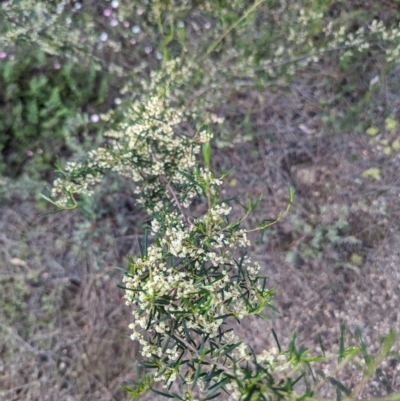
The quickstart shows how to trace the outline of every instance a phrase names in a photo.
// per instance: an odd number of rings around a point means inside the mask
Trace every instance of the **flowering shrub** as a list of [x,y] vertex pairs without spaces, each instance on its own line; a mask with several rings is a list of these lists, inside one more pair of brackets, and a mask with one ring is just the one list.
[[[105,134],[110,140],[108,144],[89,153],[85,161],[68,163],[54,184],[51,202],[62,210],[76,207],[80,194],[91,194],[94,186],[110,171],[134,181],[136,198],[148,213],[150,221],[139,256],[129,259],[129,266],[123,277],[126,304],[132,308],[131,339],[140,342],[143,368],[156,371],[151,375],[145,375],[126,390],[136,397],[149,390],[164,396],[181,400],[207,400],[217,398],[223,391],[238,400],[267,400],[311,398],[317,390],[326,383],[331,383],[336,389],[339,400],[342,393],[356,397],[373,373],[376,367],[389,353],[396,336],[392,333],[384,340],[382,349],[376,360],[367,354],[365,344],[345,348],[343,331],[338,354],[313,356],[303,347],[297,348],[293,338],[287,351],[283,351],[274,332],[278,346],[257,354],[235,334],[235,323],[250,315],[264,316],[264,309],[271,306],[273,292],[267,285],[267,278],[261,275],[259,264],[246,255],[246,248],[250,243],[247,230],[241,229],[241,223],[256,206],[258,201],[248,200],[243,218],[231,221],[231,199],[220,199],[219,190],[225,176],[218,177],[210,169],[210,140],[212,136],[208,128],[198,124],[191,109],[177,108],[174,87],[174,76],[179,77],[181,65],[176,61],[167,64],[164,72],[153,74],[153,82],[145,85],[149,93],[133,103],[125,122],[119,128]],[[362,372],[360,384],[351,390],[332,376],[359,355],[364,355],[366,369],[358,365]],[[311,365],[338,357],[338,368],[331,373],[320,371],[318,380]],[[191,206],[194,198],[202,200],[207,206],[205,213],[197,213]],[[271,223],[262,222],[254,229],[264,231]],[[200,167],[197,157],[202,151],[204,167]],[[210,122],[218,119],[209,115]],[[291,191],[289,205],[293,195]]]

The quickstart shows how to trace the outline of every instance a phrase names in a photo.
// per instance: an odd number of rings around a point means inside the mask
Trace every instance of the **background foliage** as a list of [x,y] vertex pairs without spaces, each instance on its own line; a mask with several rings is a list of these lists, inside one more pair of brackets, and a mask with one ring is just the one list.
[[[133,204],[127,182],[112,179],[91,199],[85,199],[80,211],[68,216],[37,216],[50,210],[37,196],[54,178],[49,168],[58,157],[66,161],[103,142],[103,128],[119,120],[132,99],[140,94],[141,83],[166,60],[179,56],[196,60],[197,71],[175,99],[198,113],[212,112],[225,119],[223,124],[215,126],[213,169],[235,168],[224,194],[264,195],[260,205],[263,215],[277,216],[286,200],[288,182],[296,189],[296,199],[290,216],[265,235],[264,240],[255,250],[276,289],[281,289],[276,299],[283,316],[272,324],[287,339],[296,328],[302,341],[314,347],[319,334],[325,344],[335,344],[340,321],[364,326],[371,349],[379,349],[378,337],[388,332],[399,318],[396,306],[399,295],[396,246],[399,226],[398,177],[399,62],[391,57],[398,49],[399,4],[391,1],[293,1],[269,1],[261,2],[255,11],[245,15],[253,3],[241,1],[224,2],[160,1],[45,2],[3,1],[0,7],[0,90],[1,248],[0,271],[4,289],[1,296],[1,337],[6,339],[0,350],[0,395],[4,400],[85,399],[124,400],[125,394],[118,388],[125,378],[135,377],[132,360],[137,358],[135,346],[123,336],[131,319],[115,286],[120,277],[112,266],[126,264],[125,255],[137,253],[136,242],[142,234],[143,213]],[[372,395],[386,394],[387,384],[398,390],[398,356],[393,354],[365,391]],[[242,335],[264,348],[271,323],[247,321]],[[369,35],[374,19],[386,28],[373,37],[369,48],[344,43],[362,27]],[[336,38],[323,32],[330,22],[335,33],[344,27],[344,36]]]

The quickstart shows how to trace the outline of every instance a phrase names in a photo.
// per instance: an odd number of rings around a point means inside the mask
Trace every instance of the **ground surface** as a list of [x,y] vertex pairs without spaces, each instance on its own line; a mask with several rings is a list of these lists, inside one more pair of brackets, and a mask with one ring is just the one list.
[[[272,322],[255,319],[245,320],[239,330],[242,336],[260,350],[271,345],[270,329],[274,328],[281,339],[288,338],[296,329],[300,341],[315,348],[319,334],[327,348],[337,343],[340,322],[344,321],[352,331],[357,324],[362,327],[367,341],[376,349],[380,336],[399,325],[398,301],[400,296],[399,204],[398,157],[378,159],[370,143],[358,134],[345,136],[335,135],[315,143],[313,136],[306,137],[294,127],[286,127],[288,132],[281,132],[270,145],[260,133],[256,141],[229,149],[214,151],[214,162],[225,166],[234,165],[235,186],[226,186],[226,193],[265,195],[257,213],[246,223],[250,226],[260,217],[273,217],[285,208],[288,182],[296,188],[296,198],[290,214],[271,233],[267,232],[262,244],[254,246],[254,257],[262,262],[264,273],[270,277],[270,286],[277,290],[276,305],[281,312]],[[2,327],[1,366],[2,400],[122,400],[126,398],[120,387],[124,380],[135,376],[136,345],[127,338],[130,315],[121,298],[122,292],[116,286],[120,281],[120,272],[114,269],[116,260],[124,266],[124,254],[135,254],[140,214],[129,202],[129,189],[119,188],[122,195],[107,194],[103,198],[103,215],[93,220],[77,212],[38,217],[39,211],[28,196],[24,197],[14,188],[5,197],[9,204],[1,208],[1,256],[6,268],[1,277],[4,286],[13,287],[7,294],[15,298],[2,300],[11,306],[4,313],[14,321],[12,325]],[[287,252],[311,241],[299,228],[298,238],[289,237],[294,225],[290,216],[299,214],[309,221],[333,219],[334,212],[317,213],[323,205],[354,205],[362,202],[348,217],[351,233],[361,240],[349,251],[344,244],[332,244],[325,238],[321,246],[322,256],[289,258]],[[377,182],[360,179],[360,171],[377,162],[382,166],[382,180]],[[393,387],[399,389],[400,365],[394,358],[385,371]],[[362,261],[352,268],[335,266],[338,260],[346,261],[354,253],[361,255]],[[378,202],[385,202],[386,215],[374,211]],[[381,381],[370,393],[377,395],[382,394],[383,385]],[[353,154],[366,155],[353,162],[348,162]],[[281,165],[284,157],[291,163],[290,169]],[[291,145],[297,136],[301,139],[296,146]]]
[[[373,139],[357,126],[360,122],[375,121],[380,128],[388,114],[400,122],[400,70],[395,68],[384,74],[368,105],[349,117],[346,124],[337,123],[350,108],[361,101],[356,92],[369,87],[369,81],[381,72],[379,63],[374,64],[371,71],[359,77],[356,70],[343,81],[337,66],[322,63],[301,73],[291,81],[232,97],[212,110],[233,126],[249,117],[252,140],[221,148],[213,144],[213,168],[217,171],[235,167],[224,187],[223,195],[263,196],[258,209],[244,224],[252,228],[259,220],[275,217],[286,208],[289,184],[296,191],[294,204],[283,220],[266,232],[263,241],[250,249],[253,259],[260,260],[271,287],[276,290],[275,304],[282,314],[272,313],[274,320],[246,319],[238,329],[239,334],[258,350],[273,346],[272,327],[285,346],[293,331],[297,331],[299,340],[311,348],[318,349],[320,337],[327,350],[337,348],[340,322],[345,322],[351,333],[359,325],[371,350],[377,350],[381,336],[400,326],[400,161],[398,149],[385,154],[383,141],[393,142],[400,138],[399,124],[389,132],[383,130]],[[0,401],[122,401],[128,399],[121,387],[126,380],[137,377],[135,364],[139,359],[137,345],[128,338],[131,313],[122,300],[121,273],[116,266],[126,266],[126,256],[138,253],[137,241],[142,235],[143,213],[132,200],[128,183],[110,179],[95,197],[96,210],[91,214],[91,204],[77,211],[41,216],[47,209],[44,201],[37,196],[49,184],[22,177],[16,181],[1,177],[0,207]],[[364,395],[376,396],[385,395],[388,383],[395,391],[400,391],[400,358],[394,353],[367,387]],[[352,371],[346,371],[343,378],[349,387],[357,378]],[[378,169],[379,176],[365,176],[365,170]],[[357,88],[350,93],[340,86],[352,85]],[[330,79],[336,83],[336,91],[325,82]],[[148,395],[143,399],[156,400],[156,396]]]

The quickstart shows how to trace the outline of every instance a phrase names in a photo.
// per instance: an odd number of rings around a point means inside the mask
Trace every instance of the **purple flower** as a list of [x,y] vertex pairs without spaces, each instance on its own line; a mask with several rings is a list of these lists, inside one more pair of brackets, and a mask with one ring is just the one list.
[[131,38],[130,41],[131,44],[134,45],[137,43],[135,38]]
[[26,155],[29,157],[31,157],[35,154],[30,150],[29,149],[26,153]]
[[3,59],[7,57],[7,53],[3,51],[0,51],[0,59]]
[[204,26],[205,30],[206,28],[207,30],[211,28],[211,23],[210,22],[206,22]]
[[61,64],[58,62],[54,62],[54,64],[53,64],[55,69],[60,69],[61,68]]
[[145,49],[144,48],[146,54],[150,54],[152,52],[153,48],[150,46],[146,46]]
[[91,115],[90,119],[92,123],[97,123],[100,119],[98,115],[96,114],[92,114],[94,115]]
[[129,28],[130,24],[128,21],[125,21],[123,24],[125,28]]
[[112,13],[112,9],[108,8],[103,11],[103,15],[106,17],[110,17]]

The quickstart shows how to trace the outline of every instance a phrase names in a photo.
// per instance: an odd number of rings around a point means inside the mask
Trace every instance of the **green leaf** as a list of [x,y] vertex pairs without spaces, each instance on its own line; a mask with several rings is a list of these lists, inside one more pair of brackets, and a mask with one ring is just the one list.
[[212,386],[207,390],[209,390],[208,394],[211,394],[216,391],[220,388],[224,386],[226,384],[231,381],[231,379],[230,377],[226,377]]
[[345,325],[343,322],[342,322],[340,325],[340,331],[339,346],[339,350],[338,361],[339,363],[343,360],[345,356],[344,355],[345,346],[344,345]]
[[192,381],[191,387],[192,391],[194,389],[196,385],[198,380],[201,373],[201,363],[198,363],[197,366],[196,371],[194,377]]
[[209,142],[202,144],[202,153],[204,162],[207,169],[211,168],[210,167],[211,157],[211,149],[210,142]]
[[355,330],[355,333],[359,340],[360,344],[360,345],[364,359],[367,366],[368,367],[369,367],[373,364],[373,360],[372,356],[368,353],[367,348],[362,336],[361,328],[358,325]]
[[388,117],[385,121],[385,129],[388,131],[394,131],[396,129],[397,125],[397,121],[392,117]]
[[187,327],[186,321],[184,319],[183,322],[182,322],[185,334],[186,340],[190,343],[194,342],[193,341],[190,335],[190,333]]
[[274,329],[271,329],[272,333],[278,348],[279,352],[280,354],[281,352],[281,347],[276,333]]
[[144,246],[145,256],[147,259],[148,255],[148,240],[149,230],[147,229],[145,229],[145,241]]
[[138,237],[137,242],[138,244],[141,257],[144,258],[145,256],[145,251],[141,242],[139,238]]
[[152,387],[150,390],[159,395],[163,396],[167,398],[175,398],[175,396],[168,393],[163,392],[155,389]]
[[373,137],[377,135],[379,133],[379,129],[377,127],[373,126],[369,127],[366,131],[366,134],[369,136]]
[[200,401],[206,401],[214,399],[219,396],[221,395],[221,393],[217,393],[215,394],[210,396],[206,396],[206,397],[201,399]]
[[335,379],[336,378],[331,377],[327,377],[327,380],[333,385],[337,388],[338,388],[342,391],[348,396],[352,395],[351,394],[351,390],[350,390],[346,387],[340,382]]
[[321,335],[319,333],[318,338],[319,344],[322,352],[325,357],[326,354],[325,347],[324,347]]
[[366,178],[370,178],[375,180],[377,181],[381,180],[381,172],[379,168],[369,168],[362,173],[362,177]]
[[159,367],[158,364],[151,360],[144,360],[139,363],[139,367],[140,366],[144,368],[151,369],[155,369]]
[[58,205],[52,200],[43,194],[41,193],[40,192],[39,196],[48,202],[57,207],[59,211],[61,211]]
[[241,344],[242,344],[242,342],[238,342],[240,343],[233,344],[224,349],[223,353],[222,354],[218,354],[218,356],[222,357],[222,356],[226,355],[232,351],[232,350],[236,348]]

